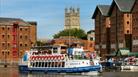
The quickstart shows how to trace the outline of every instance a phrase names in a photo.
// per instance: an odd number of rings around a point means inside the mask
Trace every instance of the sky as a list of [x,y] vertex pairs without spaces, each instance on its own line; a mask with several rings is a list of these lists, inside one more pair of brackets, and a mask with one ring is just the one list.
[[67,8],[73,7],[76,8],[80,8],[80,21],[81,29],[85,30],[85,32],[90,31],[88,30],[94,29],[94,22],[91,18],[94,12],[97,5],[111,5],[112,0],[0,0],[0,17],[15,18],[19,18],[24,20],[25,21],[36,21],[37,23],[37,37],[40,39],[52,39],[54,34],[59,32],[60,31],[64,29],[64,13],[65,13],[64,9]]

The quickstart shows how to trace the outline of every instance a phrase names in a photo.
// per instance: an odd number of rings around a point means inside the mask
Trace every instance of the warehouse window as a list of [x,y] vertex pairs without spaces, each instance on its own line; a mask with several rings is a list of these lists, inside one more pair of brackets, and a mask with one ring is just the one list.
[[129,33],[129,30],[127,30],[127,33]]
[[3,50],[2,55],[4,55],[4,51]]
[[7,54],[9,55],[9,51]]
[[22,28],[20,28],[20,31],[22,31]]
[[27,44],[25,44],[25,47],[27,47]]
[[127,21],[127,24],[129,24],[129,21]]
[[22,35],[20,35],[20,39],[22,39]]
[[10,43],[8,43],[8,46],[10,46]]
[[5,45],[5,43],[2,43],[3,48]]
[[22,47],[22,44],[19,45]]
[[6,37],[4,36],[6,35],[2,35],[2,38]]
[[2,31],[3,30],[6,28],[2,27]]
[[8,29],[9,30],[10,30],[9,26]]

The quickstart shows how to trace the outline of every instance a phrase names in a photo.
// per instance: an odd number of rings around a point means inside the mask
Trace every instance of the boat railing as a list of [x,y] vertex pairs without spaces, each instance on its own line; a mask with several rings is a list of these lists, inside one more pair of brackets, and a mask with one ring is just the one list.
[[28,65],[28,61],[23,61],[23,59],[19,59],[19,63],[17,64],[22,65],[20,64]]

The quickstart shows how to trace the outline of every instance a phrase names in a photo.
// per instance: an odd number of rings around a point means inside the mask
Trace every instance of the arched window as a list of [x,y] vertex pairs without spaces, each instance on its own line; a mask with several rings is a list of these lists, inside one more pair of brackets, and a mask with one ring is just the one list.
[[129,24],[129,21],[127,21],[127,24]]
[[27,47],[27,44],[25,44],[25,47]]
[[20,44],[20,47],[22,47],[22,44]]
[[127,33],[129,33],[129,30],[127,30]]

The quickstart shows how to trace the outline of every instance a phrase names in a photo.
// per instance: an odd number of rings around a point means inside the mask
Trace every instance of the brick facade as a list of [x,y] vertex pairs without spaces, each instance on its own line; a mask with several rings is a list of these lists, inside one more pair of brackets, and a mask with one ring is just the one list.
[[133,28],[132,33],[132,51],[134,52],[138,52],[138,0],[136,0],[135,4],[132,10],[132,26],[133,24],[132,30]]
[[[32,25],[20,19],[12,18],[0,18],[0,61],[3,62],[12,62],[20,60],[18,59],[21,58],[26,50],[28,50],[35,44],[36,40],[36,24],[34,25]],[[17,27],[16,28],[16,34],[13,26],[14,25],[16,24],[14,24],[16,21],[17,25],[16,23]],[[14,52],[13,48],[15,47],[17,52]],[[13,41],[14,40],[16,41]]]
[[[110,33],[109,29],[110,31],[110,17],[109,19],[108,15],[106,15],[108,12],[107,11],[109,10],[109,6],[107,5],[101,5],[97,6],[97,7],[92,18],[95,19],[95,47],[96,51],[99,51],[100,52],[100,56],[104,56],[104,54],[108,54],[110,49],[109,50],[110,46],[109,43],[110,45],[109,33]],[[105,14],[103,12],[107,12]]]
[[124,5],[117,5],[117,3],[113,2],[112,4],[109,12],[111,29],[110,31],[111,35],[110,33],[111,48],[111,52],[115,51],[119,51],[119,49],[124,48],[126,48],[130,50],[131,52],[131,48],[132,42],[131,40],[132,36],[131,38],[132,32],[132,20],[133,22],[132,17],[132,13],[131,13],[127,11],[128,12],[122,11],[124,10],[119,8],[123,6]]
[[[132,52],[138,52],[138,8],[138,0],[113,0],[113,1],[108,12],[108,13],[107,17],[104,17],[105,13],[104,15],[105,9],[104,12],[102,7],[98,12],[96,11],[94,12],[93,19],[95,19],[95,30],[96,40],[95,42],[96,46],[95,46],[97,51],[101,51],[99,52],[101,53],[106,50],[103,49],[104,46],[103,46],[106,42],[106,46],[107,52],[112,53],[115,51],[118,51],[123,48],[127,48],[128,49]],[[104,6],[106,5],[101,5]],[[105,21],[106,19],[107,21]],[[106,22],[106,24],[104,23]],[[106,33],[105,31],[106,29]],[[104,52],[103,54],[105,54]],[[97,10],[97,7],[96,8]]]

